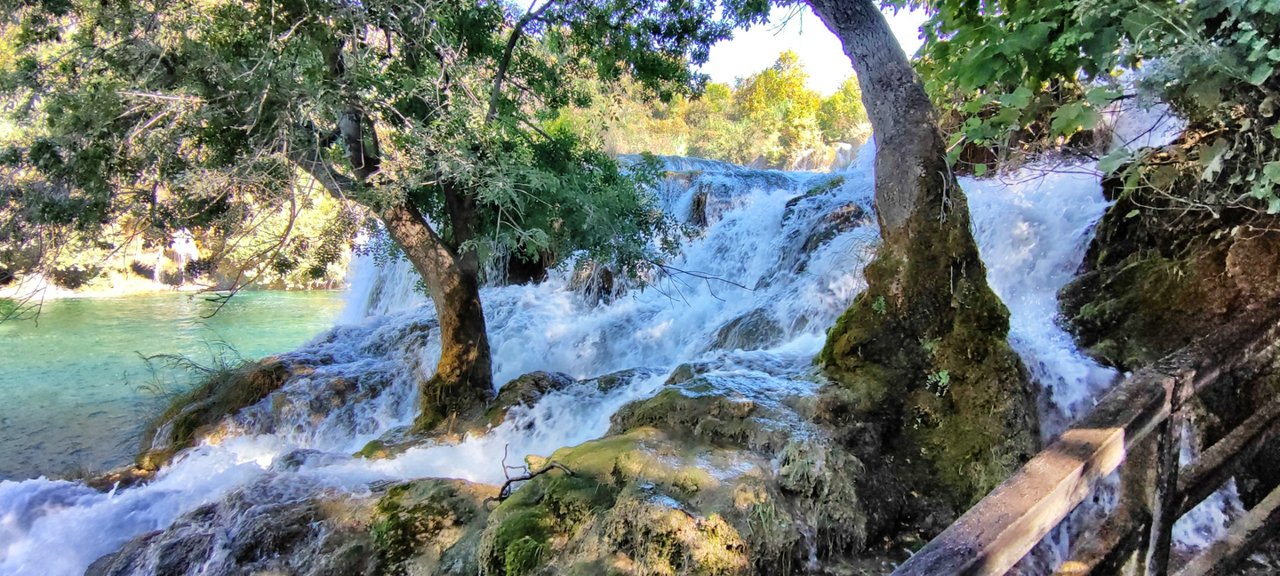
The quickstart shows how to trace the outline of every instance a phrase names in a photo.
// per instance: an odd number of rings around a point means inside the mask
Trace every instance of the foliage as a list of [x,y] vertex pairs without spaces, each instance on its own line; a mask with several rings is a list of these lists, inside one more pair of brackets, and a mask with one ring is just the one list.
[[[634,262],[639,254],[602,239],[631,239],[658,226],[651,204],[635,190],[638,180],[605,155],[592,136],[555,122],[558,110],[591,102],[590,86],[633,77],[648,97],[693,93],[705,83],[688,65],[705,61],[709,44],[728,35],[734,25],[758,18],[766,4],[757,0],[677,0],[640,5],[620,0],[567,0],[536,3],[529,13],[512,2],[340,2],[183,0],[143,2],[27,2],[9,5],[0,33],[0,81],[13,125],[27,127],[4,143],[0,251],[30,250],[58,242],[26,240],[45,237],[94,243],[129,229],[162,244],[178,230],[214,235],[223,255],[239,269],[320,272],[356,230],[349,212],[340,208],[297,243],[291,215],[312,208],[300,195],[316,184],[298,168],[322,166],[321,172],[364,182],[343,197],[375,212],[406,200],[429,219],[452,246],[488,257],[501,251],[543,256],[585,247]],[[454,189],[474,205],[473,231],[453,230],[445,198]],[[253,241],[264,229],[274,229],[275,242]],[[343,130],[354,125],[364,135],[353,140]]]
[[950,128],[953,162],[974,146],[995,149],[999,160],[1008,160],[1011,152],[1064,143],[1082,143],[1075,136],[1098,127],[1102,113],[1114,100],[1135,96],[1163,100],[1203,135],[1169,157],[1121,150],[1102,160],[1100,167],[1110,173],[1122,168],[1127,187],[1168,185],[1183,171],[1196,171],[1205,182],[1185,204],[1215,210],[1227,206],[1266,207],[1269,213],[1280,211],[1280,163],[1275,141],[1280,134],[1276,116],[1280,43],[1280,2],[1273,0],[1112,1],[1084,0],[1056,3],[1036,3],[1007,0],[965,2],[945,1],[907,3],[926,6],[932,11],[918,65],[934,98],[942,105]]
[[807,75],[795,54],[789,51],[781,54],[773,66],[738,81],[735,86],[715,83],[708,84],[700,96],[693,98],[677,97],[665,102],[645,101],[638,85],[626,82],[614,90],[602,89],[610,94],[589,108],[572,111],[565,120],[583,125],[606,125],[606,149],[623,154],[643,152],[674,155],[685,155],[785,169],[814,152],[827,153],[836,142],[859,142],[868,136],[867,118],[861,102],[861,92],[855,78],[848,78],[837,93],[825,98],[807,87]]

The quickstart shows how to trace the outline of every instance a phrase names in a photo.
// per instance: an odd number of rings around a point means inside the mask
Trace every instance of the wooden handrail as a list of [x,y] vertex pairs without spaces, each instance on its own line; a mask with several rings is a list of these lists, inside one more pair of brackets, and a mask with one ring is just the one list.
[[1190,345],[1126,379],[1103,397],[1094,410],[1062,435],[893,572],[897,576],[970,575],[999,575],[1007,572],[1094,490],[1097,483],[1119,467],[1130,450],[1168,418],[1175,389],[1186,385],[1186,394],[1193,396],[1224,374],[1268,360],[1276,353],[1280,324],[1268,316],[1234,324],[1228,329]]

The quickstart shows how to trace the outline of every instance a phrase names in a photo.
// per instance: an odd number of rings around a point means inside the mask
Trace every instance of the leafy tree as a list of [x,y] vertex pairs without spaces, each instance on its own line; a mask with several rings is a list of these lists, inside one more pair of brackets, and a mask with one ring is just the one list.
[[823,100],[817,112],[818,122],[824,138],[828,141],[842,141],[846,142],[858,139],[861,129],[867,122],[866,110],[863,106],[861,89],[855,77],[851,76],[842,83],[840,88],[829,97]]
[[737,82],[735,86],[715,83],[707,84],[702,94],[689,98],[678,96],[665,103],[644,98],[634,82],[624,82],[613,88],[601,85],[600,90],[610,93],[609,97],[596,101],[590,108],[573,110],[566,120],[583,125],[602,124],[607,126],[606,147],[617,153],[652,152],[662,154],[685,155],[786,169],[796,160],[811,154],[834,155],[831,143],[861,140],[867,120],[860,101],[860,92],[855,79],[850,77],[839,92],[824,100],[806,85],[807,76],[794,53],[786,52],[770,67]]
[[9,172],[1,209],[21,229],[72,229],[91,237],[107,223],[136,219],[166,230],[209,227],[247,201],[264,208],[288,203],[293,191],[312,183],[371,212],[422,276],[438,314],[442,353],[435,375],[422,386],[418,428],[429,427],[492,396],[490,356],[479,293],[481,265],[499,250],[527,256],[564,256],[579,248],[633,271],[649,258],[647,237],[663,231],[665,221],[637,186],[639,180],[568,124],[553,122],[560,110],[590,102],[590,85],[631,76],[650,94],[666,97],[698,90],[704,80],[688,68],[706,59],[709,44],[727,36],[734,25],[760,17],[765,4],[756,0],[674,0],[638,4],[627,0],[546,0],[523,10],[513,2],[476,0],[427,2],[259,0],[100,2],[53,0],[9,5],[4,24],[4,86],[17,124],[33,126],[29,135],[2,153]]
[[[1207,185],[1182,190],[1195,196],[1181,200],[1185,206],[1215,209],[1232,206],[1280,212],[1280,151],[1272,142],[1280,133],[1274,112],[1280,87],[1280,3],[1267,0],[1116,1],[1082,0],[1054,3],[1034,3],[997,0],[974,2],[945,1],[921,3],[932,11],[919,64],[935,100],[951,110],[955,134],[950,143],[954,156],[971,144],[1009,151],[1027,143],[1051,146],[1096,127],[1101,111],[1116,99],[1135,95],[1162,100],[1191,123],[1193,132],[1231,134],[1211,138],[1172,161],[1136,162],[1156,152],[1118,151],[1099,164],[1105,172],[1122,168],[1127,190],[1138,186],[1168,190],[1181,172],[1197,172]],[[1137,83],[1122,84],[1116,78],[1124,71]]]
[[[801,150],[812,147],[821,142],[816,116],[821,97],[807,87],[807,76],[793,51],[784,51],[773,66],[743,80],[734,93],[737,112],[751,129],[751,139],[764,143],[763,155],[769,163],[776,164],[783,160],[789,150]],[[748,162],[753,159],[740,159]]]

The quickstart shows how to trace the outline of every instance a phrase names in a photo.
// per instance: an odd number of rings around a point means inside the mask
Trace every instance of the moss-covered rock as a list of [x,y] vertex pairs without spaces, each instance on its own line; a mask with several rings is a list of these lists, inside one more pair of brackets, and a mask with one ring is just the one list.
[[755,309],[724,324],[720,329],[709,349],[742,350],[755,350],[769,347],[780,342],[783,335],[783,327],[766,309]]
[[471,576],[477,573],[478,568],[474,554],[488,515],[484,499],[496,496],[496,488],[457,480],[424,479],[392,487],[377,502],[370,525],[370,532],[378,559],[379,573],[394,575],[419,574]]
[[615,415],[609,436],[555,452],[550,459],[570,469],[571,475],[554,469],[527,482],[493,512],[478,552],[484,575],[536,574],[768,574],[796,572],[811,558],[853,553],[864,544],[865,522],[855,486],[862,464],[792,413],[784,413],[787,403],[749,400],[716,385],[714,377],[690,375],[651,398],[626,406]]
[[986,275],[961,210],[947,214],[951,221],[939,222],[936,215],[916,214],[884,244],[865,273],[869,285],[831,329],[818,362],[843,393],[826,395],[823,420],[835,428],[860,459],[872,466],[867,476],[894,479],[882,485],[890,500],[905,500],[907,491],[937,499],[953,511],[962,511],[987,493],[1037,451],[1038,431],[1035,398],[1020,360],[1007,343],[1008,311],[986,284]]
[[1127,371],[1152,362],[1243,315],[1266,314],[1280,303],[1280,232],[1276,232],[1280,218],[1241,209],[1223,209],[1211,214],[1181,209],[1173,197],[1201,185],[1198,172],[1175,182],[1173,192],[1154,192],[1143,189],[1125,192],[1122,181],[1105,180],[1103,192],[1116,201],[1099,223],[1079,276],[1062,290],[1060,298],[1067,324],[1081,346],[1102,362]]
[[520,405],[531,406],[540,398],[549,392],[562,390],[572,385],[576,382],[572,377],[562,373],[552,373],[539,371],[520,376],[503,385],[496,397],[489,407],[486,412],[486,419],[490,425],[495,426],[505,420],[507,413],[513,408]]
[[144,435],[142,452],[138,458],[138,467],[144,470],[157,470],[178,452],[194,445],[227,417],[262,400],[280,388],[291,376],[291,368],[277,358],[267,358],[263,360],[215,370],[191,390],[174,398],[167,409],[149,425]]

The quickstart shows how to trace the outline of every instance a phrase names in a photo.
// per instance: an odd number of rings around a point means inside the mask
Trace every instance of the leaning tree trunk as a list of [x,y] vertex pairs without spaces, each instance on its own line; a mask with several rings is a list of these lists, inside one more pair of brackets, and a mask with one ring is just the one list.
[[[421,276],[437,312],[441,345],[441,356],[434,375],[420,386],[419,412],[414,424],[416,431],[427,431],[445,422],[453,415],[480,409],[493,395],[490,348],[479,293],[479,264],[474,252],[462,254],[455,248],[470,238],[474,207],[465,195],[450,188],[446,194],[449,214],[454,234],[452,245],[439,236],[419,210],[407,200],[374,211],[388,233]],[[291,160],[309,174],[336,198],[356,197],[362,184],[380,169],[376,133],[365,134],[366,126],[372,132],[372,125],[359,110],[353,109],[344,115],[339,127],[355,179],[340,174],[325,163],[319,145],[289,153]]]
[[422,277],[437,311],[441,344],[441,355],[434,376],[421,386],[420,409],[414,425],[414,430],[427,431],[444,422],[452,415],[483,405],[493,396],[490,350],[479,292],[478,266],[449,247],[427,223],[418,210],[405,202],[382,211],[379,215],[392,239],[398,244]]
[[869,467],[882,466],[880,486],[908,500],[911,492],[938,498],[958,511],[976,501],[1035,451],[1038,437],[1035,403],[1023,365],[1007,344],[1008,311],[990,289],[970,230],[967,203],[946,163],[944,146],[930,100],[873,0],[809,0],[810,5],[841,41],[857,73],[876,142],[875,201],[883,244],[865,273],[868,286],[832,328],[819,362],[840,388],[839,422],[854,430]]

